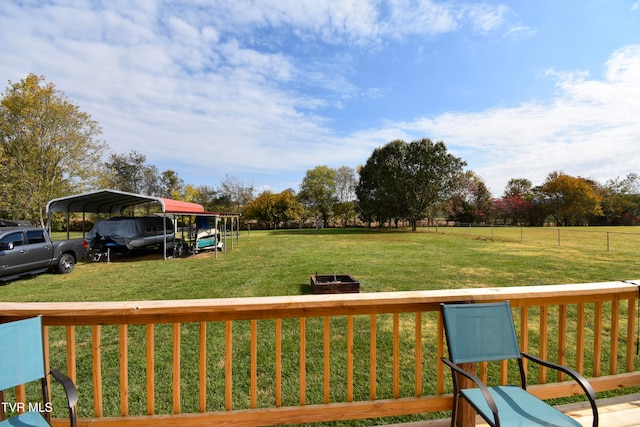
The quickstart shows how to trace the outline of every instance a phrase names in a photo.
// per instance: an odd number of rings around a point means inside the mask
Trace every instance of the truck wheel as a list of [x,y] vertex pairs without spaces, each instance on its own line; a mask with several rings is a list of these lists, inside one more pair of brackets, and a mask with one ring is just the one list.
[[62,254],[59,259],[57,268],[58,272],[63,274],[67,274],[73,271],[75,263],[75,258],[70,254]]

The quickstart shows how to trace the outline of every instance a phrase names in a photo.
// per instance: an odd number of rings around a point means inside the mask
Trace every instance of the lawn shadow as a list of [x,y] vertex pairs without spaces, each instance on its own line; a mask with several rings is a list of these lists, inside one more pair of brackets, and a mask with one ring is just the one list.
[[305,283],[300,285],[300,293],[304,295],[307,295],[312,294],[311,284],[309,283]]

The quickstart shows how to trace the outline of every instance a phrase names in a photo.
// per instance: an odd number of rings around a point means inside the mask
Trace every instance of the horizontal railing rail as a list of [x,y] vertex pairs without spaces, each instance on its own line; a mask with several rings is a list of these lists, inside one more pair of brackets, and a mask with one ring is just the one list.
[[[63,368],[77,382],[80,394],[79,410],[81,426],[124,425],[275,425],[398,416],[449,410],[451,405],[450,375],[439,360],[446,352],[439,309],[440,303],[511,301],[522,350],[574,367],[590,379],[597,392],[640,385],[639,363],[635,350],[638,304],[638,281],[546,286],[534,286],[402,292],[161,301],[49,303],[0,303],[0,322],[38,315],[44,316],[46,358],[49,365]],[[578,385],[542,368],[528,368],[535,378],[531,390],[543,399],[579,395]],[[510,380],[505,366],[480,365],[478,375],[507,384]],[[25,401],[31,391],[23,386],[16,391],[16,399]]]

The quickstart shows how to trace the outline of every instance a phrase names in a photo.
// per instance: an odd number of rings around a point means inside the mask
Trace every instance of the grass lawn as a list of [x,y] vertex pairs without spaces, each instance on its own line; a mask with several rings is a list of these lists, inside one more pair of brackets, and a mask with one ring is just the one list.
[[[640,264],[637,260],[637,249],[640,245],[640,228],[591,229],[561,229],[559,245],[557,229],[484,228],[480,229],[444,228],[423,228],[416,232],[388,229],[338,229],[314,230],[242,231],[239,242],[216,258],[213,253],[164,261],[159,253],[134,256],[112,256],[112,263],[84,261],[69,275],[45,274],[0,286],[0,301],[98,301],[243,297],[310,294],[309,278],[313,274],[351,274],[361,282],[361,292],[399,291],[458,288],[542,285],[640,279]],[[129,400],[131,414],[143,414],[145,405],[144,354],[144,326],[129,326]],[[118,327],[104,326],[102,331],[104,415],[118,415]],[[156,325],[156,408],[159,413],[171,413],[171,325]],[[234,322],[234,388],[234,406],[246,407],[248,392],[248,322]],[[296,320],[285,320],[283,346],[284,391],[283,404],[296,405],[298,397],[296,368],[299,340]],[[77,327],[78,381],[81,391],[80,416],[92,416],[92,391],[90,349],[90,327]],[[260,388],[266,403],[272,398],[273,378],[273,334],[265,333],[259,343]],[[184,324],[181,332],[183,366],[197,366],[197,324]],[[322,359],[308,356],[308,403],[317,403],[321,400]],[[208,329],[209,357],[220,368],[224,359],[223,324],[212,323]],[[212,410],[223,410],[224,382],[222,370],[212,369],[209,387]],[[64,330],[50,331],[52,364],[63,369],[66,364]],[[322,353],[322,318],[308,320],[307,338],[309,355]],[[186,367],[183,376],[183,411],[196,408],[197,379]],[[384,371],[391,363],[392,348],[378,348],[380,397],[384,398],[391,381]],[[332,359],[344,357],[344,319],[332,319]],[[366,364],[368,351],[368,319],[357,319],[356,353],[364,355],[357,361]],[[390,319],[383,315],[378,322],[380,343],[391,342],[380,338],[388,331]],[[356,390],[357,398],[367,399],[367,378],[355,378],[363,390]],[[271,320],[260,324],[261,330],[274,328]],[[410,356],[412,335],[408,333],[406,354]],[[411,382],[407,380],[407,390],[402,390],[403,395],[411,396]],[[329,425],[363,425],[363,420],[352,423],[333,423]],[[356,374],[369,372],[367,366],[360,366]],[[416,420],[422,417],[407,417],[397,421]],[[425,353],[434,346],[425,342]],[[408,360],[406,372],[410,374],[412,369]]]
[[[164,260],[157,253],[140,256],[113,256],[111,263],[86,261],[79,263],[70,275],[46,274],[0,286],[0,301],[94,301],[211,298],[286,295],[310,294],[309,277],[313,274],[350,274],[360,280],[362,292],[400,291],[430,289],[538,285],[608,281],[640,278],[640,264],[637,260],[637,249],[640,245],[640,234],[616,234],[611,240],[624,238],[625,243],[607,251],[605,232],[573,233],[563,236],[559,247],[556,229],[538,230],[536,240],[522,241],[519,228],[499,229],[479,229],[441,228],[421,229],[415,233],[393,230],[329,229],[318,232],[314,230],[243,231],[232,249],[228,240],[228,252],[219,254],[216,260],[211,252],[185,258]],[[634,233],[638,228],[614,228],[616,232]],[[533,229],[523,229],[526,234],[534,233]],[[565,234],[571,229],[562,229]]]

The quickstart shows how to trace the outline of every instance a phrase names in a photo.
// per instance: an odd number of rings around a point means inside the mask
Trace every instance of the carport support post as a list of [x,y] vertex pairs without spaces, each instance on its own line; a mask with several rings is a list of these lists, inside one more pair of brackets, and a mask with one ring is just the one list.
[[226,254],[227,244],[227,219],[225,216],[224,221],[224,245],[223,249]]
[[164,246],[163,255],[165,261],[167,258],[167,234],[166,221],[167,219],[166,212],[163,208],[163,248]]
[[218,240],[219,231],[218,227],[219,221],[219,216],[215,216],[215,225],[216,241],[214,253],[215,260],[216,259],[218,258],[218,249],[217,247],[220,242]]
[[66,216],[66,228],[67,240],[71,239],[70,238],[70,214],[68,210],[67,209]]

